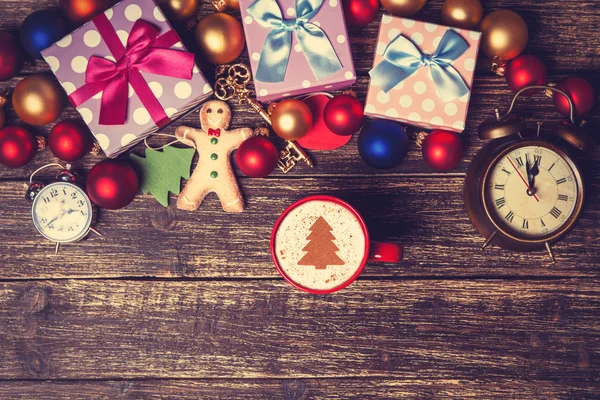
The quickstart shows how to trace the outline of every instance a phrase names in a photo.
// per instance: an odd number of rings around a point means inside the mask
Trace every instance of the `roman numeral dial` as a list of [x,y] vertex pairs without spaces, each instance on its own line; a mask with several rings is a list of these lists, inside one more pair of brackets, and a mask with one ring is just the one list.
[[562,227],[573,213],[577,203],[578,189],[577,174],[572,170],[568,161],[555,151],[544,146],[524,146],[500,155],[496,158],[497,162],[489,168],[489,172],[485,178],[484,191],[486,210],[498,228],[514,236],[532,239],[549,235]]

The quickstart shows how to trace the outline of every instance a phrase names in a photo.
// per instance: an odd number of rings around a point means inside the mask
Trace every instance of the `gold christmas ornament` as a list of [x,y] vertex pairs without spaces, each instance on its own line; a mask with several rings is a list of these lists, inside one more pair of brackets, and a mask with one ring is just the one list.
[[240,55],[244,48],[245,40],[241,25],[235,18],[230,15],[222,13],[214,13],[208,15],[200,20],[195,30],[195,38],[198,44],[210,62],[214,64],[227,64],[233,61]]
[[483,16],[483,9],[480,0],[445,0],[442,10],[442,20],[446,25],[463,29],[468,29],[470,30],[476,28],[480,22]]
[[56,120],[60,115],[64,107],[63,96],[63,90],[57,82],[48,76],[42,75],[33,75],[23,79],[14,89],[12,97],[12,105],[18,117],[25,123],[35,126],[44,126]]
[[157,2],[161,9],[168,19],[172,22],[184,22],[191,19],[195,17],[198,4],[198,0],[158,0]]
[[391,14],[395,16],[406,17],[414,15],[424,7],[427,1],[428,0],[380,0],[382,6]]
[[518,56],[526,47],[528,40],[528,29],[526,24],[522,17],[513,11],[507,10],[498,10],[486,16],[481,23],[480,30],[482,32],[481,49],[484,53],[490,57],[497,57],[503,60],[510,60]]
[[279,102],[274,108],[271,115],[271,121],[274,132],[283,139],[293,141],[301,138],[307,134],[313,123],[313,116],[308,106],[302,101],[294,99],[289,99]]

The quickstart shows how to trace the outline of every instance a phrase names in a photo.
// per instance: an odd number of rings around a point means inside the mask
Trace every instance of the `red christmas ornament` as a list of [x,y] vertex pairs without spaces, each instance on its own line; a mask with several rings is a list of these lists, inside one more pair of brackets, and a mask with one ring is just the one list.
[[262,178],[268,176],[276,167],[278,160],[278,153],[271,141],[261,136],[257,136],[245,140],[239,147],[236,154],[236,161],[239,168],[245,175],[256,178]]
[[89,148],[90,142],[88,133],[83,128],[80,124],[72,121],[61,121],[54,126],[51,131],[48,138],[48,145],[53,154],[60,159],[66,161],[77,161],[84,157]]
[[437,171],[442,172],[450,171],[458,165],[463,155],[463,149],[460,137],[457,133],[441,130],[435,130],[426,136],[422,143],[422,152],[424,160],[429,166]]
[[[547,69],[542,60],[533,55],[521,55],[507,63],[505,70],[505,75],[507,83],[513,92],[517,92],[524,87],[532,85],[546,85],[547,81]],[[538,92],[541,90],[527,90],[522,94],[529,96]]]
[[[575,117],[582,117],[591,111],[595,102],[595,90],[587,80],[577,77],[573,77],[565,80],[558,85],[558,89],[561,89],[569,95],[573,101],[575,111],[574,113]],[[553,96],[554,104],[557,111],[566,116],[570,116],[570,106],[566,97],[558,93],[554,93]]]
[[348,94],[343,94],[334,97],[328,102],[324,110],[324,120],[327,127],[336,134],[344,136],[353,134],[358,131],[364,120],[364,115],[363,108],[359,100],[355,97]]
[[24,53],[16,37],[5,31],[0,31],[0,81],[4,81],[10,79],[18,74],[23,66],[24,62]]
[[345,145],[351,140],[352,136],[343,136],[333,133],[326,125],[324,121],[324,109],[331,99],[327,94],[314,94],[302,100],[309,108],[313,116],[313,123],[308,133],[296,142],[303,148],[313,150],[329,150],[336,149]]
[[100,207],[108,209],[119,209],[125,207],[133,200],[137,193],[139,184],[138,177],[132,166],[126,162],[122,160],[107,159],[99,162],[89,172],[86,182],[87,192],[91,200]]
[[354,26],[361,27],[368,25],[369,23],[373,21],[379,8],[379,0],[343,0],[343,4],[345,19],[350,27]]
[[0,131],[0,163],[10,168],[17,168],[26,165],[33,157],[37,151],[38,147],[36,138],[25,128],[16,126],[8,126],[1,130]]
[[113,0],[60,0],[59,5],[63,14],[72,24],[80,25],[90,20],[98,14],[108,9],[114,3]]

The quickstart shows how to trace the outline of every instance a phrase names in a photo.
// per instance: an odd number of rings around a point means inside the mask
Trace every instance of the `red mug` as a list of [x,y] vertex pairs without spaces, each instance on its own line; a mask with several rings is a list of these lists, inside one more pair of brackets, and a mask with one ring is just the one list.
[[270,242],[272,259],[278,271],[286,281],[298,289],[314,294],[327,294],[341,290],[357,279],[364,269],[368,261],[385,262],[399,262],[402,257],[402,247],[395,244],[371,241],[365,222],[358,212],[346,202],[331,196],[317,195],[307,197],[294,203],[283,212],[274,225]]

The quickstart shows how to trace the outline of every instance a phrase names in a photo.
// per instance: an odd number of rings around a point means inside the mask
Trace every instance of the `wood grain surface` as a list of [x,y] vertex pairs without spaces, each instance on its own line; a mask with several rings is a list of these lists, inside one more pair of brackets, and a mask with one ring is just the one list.
[[[483,240],[469,222],[462,197],[463,178],[471,160],[484,143],[475,136],[478,124],[493,115],[494,107],[507,108],[512,95],[503,78],[490,74],[486,56],[480,53],[466,128],[462,135],[466,154],[454,172],[437,174],[424,164],[419,148],[412,142],[406,161],[391,170],[376,170],[363,163],[358,154],[356,136],[343,149],[311,153],[317,167],[299,166],[286,176],[278,171],[266,179],[239,178],[247,203],[247,211],[234,215],[223,213],[214,194],[195,213],[176,210],[173,195],[169,208],[162,208],[151,196],[139,195],[129,207],[118,211],[100,210],[96,223],[103,236],[64,246],[59,256],[53,256],[53,245],[38,236],[30,220],[30,205],[23,199],[25,181],[34,169],[56,160],[48,150],[38,153],[30,164],[20,169],[0,169],[0,399],[379,399],[402,398],[435,399],[567,399],[600,398],[600,149],[579,159],[589,176],[588,197],[582,217],[574,230],[554,248],[559,262],[551,264],[544,253],[510,253],[497,248],[479,250]],[[348,201],[364,216],[373,239],[405,244],[405,260],[398,265],[370,263],[358,281],[343,291],[326,297],[300,293],[280,279],[269,257],[269,235],[276,218],[290,203],[310,194],[330,194]],[[600,1],[483,0],[484,13],[509,8],[524,16],[531,32],[526,52],[540,56],[546,63],[553,83],[578,74],[600,88]],[[349,29],[358,82],[354,87],[362,101],[366,93],[381,11],[376,21],[362,29]],[[57,0],[0,0],[0,29],[16,30],[29,12],[57,7]],[[561,120],[548,98],[537,96],[519,101],[519,110],[533,130],[538,120],[545,120],[544,129]],[[262,120],[242,105],[233,104],[233,127],[261,125]],[[415,18],[440,24],[443,0],[430,0]],[[210,80],[215,70],[202,59],[190,32],[176,25],[187,47],[195,51],[202,70]],[[19,76],[0,85],[12,88],[26,75],[49,72],[44,61],[30,61]],[[88,155],[74,167],[83,173],[104,157]],[[586,118],[594,135],[600,118],[597,108]],[[200,0],[197,18],[214,11],[208,0]],[[198,126],[198,115],[192,112],[177,123]],[[60,119],[79,118],[75,108],[67,106]],[[10,107],[6,109],[9,124],[21,124]],[[53,124],[32,131],[46,136]],[[155,145],[167,142],[154,137]]]

